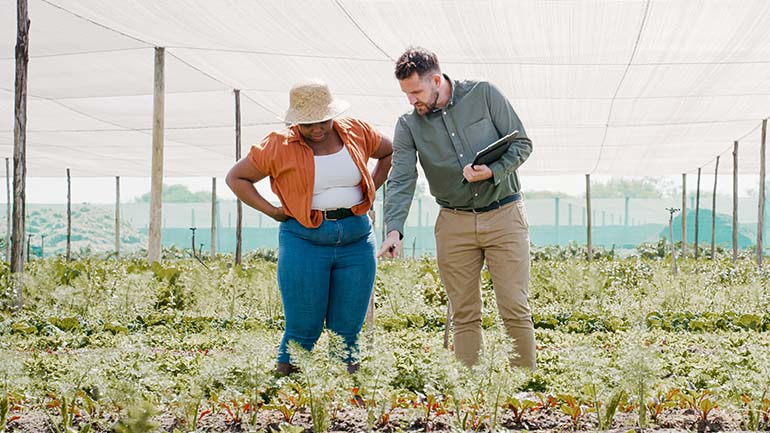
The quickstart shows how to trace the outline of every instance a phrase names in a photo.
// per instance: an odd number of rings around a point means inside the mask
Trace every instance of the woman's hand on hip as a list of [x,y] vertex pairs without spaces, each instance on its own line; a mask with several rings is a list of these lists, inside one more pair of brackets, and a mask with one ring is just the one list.
[[288,220],[289,216],[284,212],[283,207],[275,207],[273,211],[269,214],[267,215],[269,216],[273,219],[278,222],[283,222]]

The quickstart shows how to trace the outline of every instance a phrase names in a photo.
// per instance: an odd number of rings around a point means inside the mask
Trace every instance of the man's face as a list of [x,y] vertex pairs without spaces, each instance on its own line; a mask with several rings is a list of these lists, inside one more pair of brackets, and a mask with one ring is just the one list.
[[410,76],[399,81],[400,88],[406,95],[410,104],[414,106],[419,115],[423,115],[437,108],[436,106],[439,96],[439,86],[442,78],[437,74],[427,75],[422,78],[415,72]]

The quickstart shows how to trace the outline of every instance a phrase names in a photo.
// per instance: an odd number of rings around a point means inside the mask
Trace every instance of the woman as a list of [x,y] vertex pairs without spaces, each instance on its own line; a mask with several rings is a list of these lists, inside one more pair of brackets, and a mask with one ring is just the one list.
[[[392,142],[378,133],[370,124],[361,120],[338,116],[350,106],[346,102],[333,98],[326,84],[318,80],[295,85],[290,92],[290,105],[283,120],[292,126],[282,132],[272,132],[260,143],[252,147],[248,155],[236,163],[227,175],[226,182],[241,201],[280,222],[279,236],[278,281],[284,307],[285,331],[279,348],[277,372],[284,375],[294,372],[286,346],[289,341],[295,341],[309,351],[319,337],[324,325],[343,338],[348,351],[346,359],[350,370],[354,369],[353,358],[358,334],[363,324],[374,281],[376,265],[374,232],[367,211],[372,207],[376,190],[386,180],[391,164]],[[281,206],[275,207],[259,194],[253,184],[269,176],[273,193],[278,196]],[[367,170],[367,162],[370,157],[378,160],[372,174]]]

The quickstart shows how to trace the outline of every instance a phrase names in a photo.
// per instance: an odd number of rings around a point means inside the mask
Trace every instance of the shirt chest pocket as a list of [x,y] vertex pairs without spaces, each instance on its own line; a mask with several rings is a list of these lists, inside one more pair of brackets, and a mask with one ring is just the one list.
[[479,150],[491,143],[495,141],[499,138],[497,131],[489,118],[483,118],[465,127],[463,130],[464,137],[467,145],[474,149]]

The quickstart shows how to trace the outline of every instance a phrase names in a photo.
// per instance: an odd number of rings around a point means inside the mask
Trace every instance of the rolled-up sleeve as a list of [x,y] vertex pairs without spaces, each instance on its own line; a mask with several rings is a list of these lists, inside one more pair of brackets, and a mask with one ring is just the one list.
[[404,118],[400,118],[396,125],[394,135],[392,168],[387,183],[386,196],[384,206],[384,219],[386,226],[386,232],[397,231],[403,235],[404,231],[404,226],[414,194],[418,174],[417,169],[417,156],[415,143],[411,132]]
[[517,137],[512,143],[507,152],[499,159],[489,166],[493,173],[494,184],[497,185],[504,179],[514,172],[517,168],[523,164],[530,155],[532,151],[532,142],[528,137],[522,123],[507,98],[493,84],[488,84],[488,98],[491,117],[496,129],[502,134],[506,134],[515,130],[519,131]]

